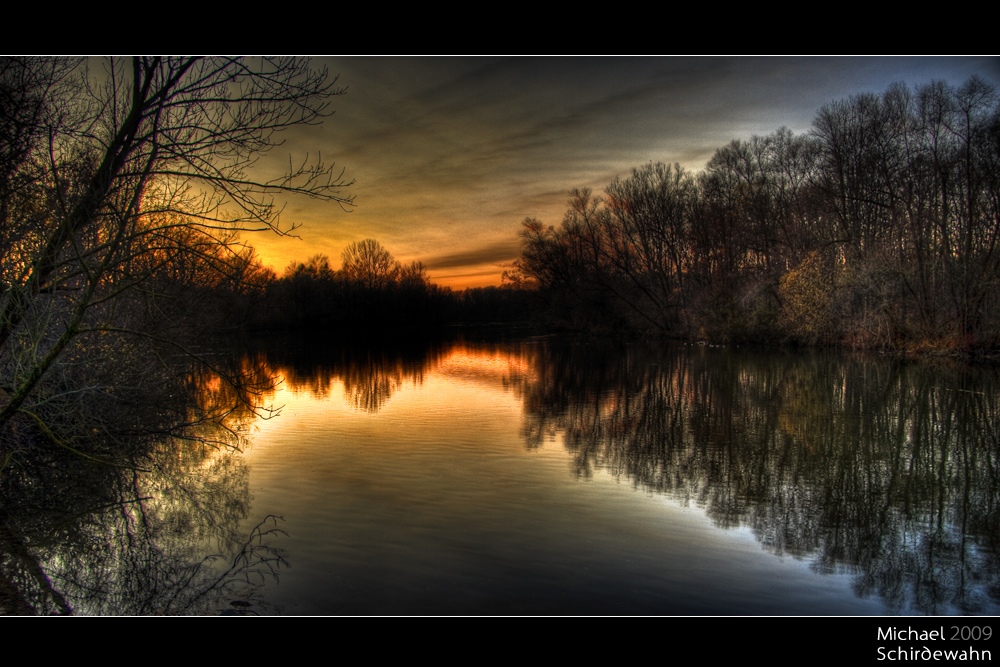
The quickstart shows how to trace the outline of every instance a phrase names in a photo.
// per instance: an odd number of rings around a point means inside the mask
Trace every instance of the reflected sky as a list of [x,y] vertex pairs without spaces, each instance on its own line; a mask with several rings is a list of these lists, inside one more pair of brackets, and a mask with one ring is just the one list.
[[[171,410],[129,415],[151,426],[130,435],[139,466],[84,465],[68,454],[0,476],[0,611],[16,613],[142,614],[227,612],[297,614],[996,614],[1000,607],[1000,380],[997,369],[938,359],[920,361],[834,352],[711,348],[558,336],[467,338],[455,331],[454,338],[377,344],[277,337],[226,363],[245,383],[218,382],[213,374],[190,375],[194,395],[177,395]],[[238,398],[250,391],[282,412],[267,420]],[[186,412],[224,415],[221,422],[174,423]]]
[[[274,398],[284,406],[281,417],[261,424],[247,455],[256,512],[282,515],[289,537],[283,543],[292,567],[262,593],[280,614],[796,614],[981,613],[997,608],[990,592],[1000,576],[995,553],[997,511],[990,504],[993,454],[981,446],[992,434],[995,388],[958,371],[819,355],[731,355],[726,351],[548,339],[514,343],[461,343],[432,350],[423,365],[389,352],[369,356],[398,380],[376,409],[358,405],[346,378],[372,375],[369,371],[327,365],[328,392],[301,391],[287,381]],[[981,430],[975,436],[934,428],[950,415]],[[978,403],[955,402],[955,382],[977,387]],[[933,477],[938,469],[957,470],[947,479]]]

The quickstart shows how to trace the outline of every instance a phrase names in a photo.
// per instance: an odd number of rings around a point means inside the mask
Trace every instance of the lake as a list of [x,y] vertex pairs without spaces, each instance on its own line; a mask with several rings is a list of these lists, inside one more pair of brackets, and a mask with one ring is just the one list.
[[[243,410],[227,425],[243,452],[195,445],[167,448],[152,472],[107,473],[100,502],[68,530],[29,513],[23,528],[5,533],[7,579],[35,609],[60,609],[59,599],[76,613],[335,614],[634,614],[733,615],[996,614],[1000,608],[1000,433],[998,372],[946,360],[920,361],[830,352],[720,348],[563,337],[478,336],[461,332],[446,340],[362,344],[286,338],[258,346],[244,362],[281,381],[258,398],[281,411],[267,420]],[[39,590],[32,563],[45,572],[53,590]],[[63,529],[47,547],[38,536]]]

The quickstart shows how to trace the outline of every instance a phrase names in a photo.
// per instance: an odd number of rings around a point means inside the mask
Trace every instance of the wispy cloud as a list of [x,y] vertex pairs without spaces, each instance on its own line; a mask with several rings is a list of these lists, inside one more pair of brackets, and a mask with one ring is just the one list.
[[[1000,59],[993,57],[955,58],[711,58],[328,58],[331,71],[340,73],[348,94],[334,100],[336,113],[320,131],[289,133],[286,154],[273,156],[287,166],[288,154],[319,153],[345,167],[358,205],[349,216],[333,208],[317,208],[314,202],[296,202],[287,210],[305,222],[309,245],[335,257],[347,243],[371,236],[406,258],[420,258],[430,267],[459,269],[509,261],[517,252],[516,230],[526,215],[557,225],[565,210],[568,190],[574,187],[604,188],[613,177],[648,161],[678,162],[690,169],[701,169],[716,149],[735,139],[773,132],[782,126],[804,133],[822,105],[861,92],[880,92],[897,80],[913,85],[941,78],[958,84],[974,73],[1000,83]],[[265,243],[267,259],[280,268],[296,257],[303,244]]]
[[429,270],[439,270],[477,266],[485,264],[493,265],[512,262],[519,255],[520,242],[514,238],[509,240],[499,241],[473,249],[429,257],[423,261]]

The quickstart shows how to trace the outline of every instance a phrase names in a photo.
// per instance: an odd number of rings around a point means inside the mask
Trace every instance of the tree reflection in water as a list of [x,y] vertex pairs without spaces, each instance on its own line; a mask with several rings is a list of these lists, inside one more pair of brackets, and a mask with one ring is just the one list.
[[229,359],[227,364],[215,363],[213,373],[200,366],[180,378],[174,392],[142,410],[131,410],[113,428],[103,421],[101,434],[108,440],[101,454],[88,458],[56,448],[45,449],[4,468],[0,483],[0,613],[34,614],[159,614],[216,613],[236,597],[244,610],[254,587],[277,575],[284,556],[272,543],[280,528],[276,517],[265,518],[247,535],[240,526],[250,513],[248,471],[238,451],[246,444],[248,427],[258,418],[271,381],[261,366]]
[[586,477],[601,469],[633,481],[636,486],[702,507],[720,528],[748,526],[767,550],[809,560],[816,571],[852,573],[858,596],[878,595],[891,611],[911,607],[923,613],[980,613],[1000,600],[998,481],[1000,477],[1000,395],[996,371],[953,364],[819,353],[784,354],[690,347],[665,349],[653,346],[549,340],[532,348],[532,373],[514,381],[526,407],[524,438],[529,448],[558,433],[574,456],[576,475]]
[[996,370],[954,364],[811,352],[791,354],[546,337],[532,340],[411,342],[404,345],[312,344],[304,342],[265,347],[224,369],[187,375],[190,391],[137,416],[115,433],[115,450],[130,452],[117,467],[84,461],[58,449],[4,469],[0,484],[0,609],[9,613],[216,613],[234,602],[254,604],[253,587],[275,576],[284,561],[274,539],[281,525],[268,518],[249,536],[239,527],[250,515],[248,471],[238,452],[267,397],[270,377],[280,374],[290,389],[327,397],[336,380],[343,383],[346,401],[358,411],[378,412],[403,384],[421,385],[425,376],[462,357],[486,361],[523,403],[522,439],[529,449],[555,439],[570,451],[573,474],[583,478],[605,473],[631,481],[638,489],[702,508],[719,528],[748,527],[766,551],[808,561],[817,573],[850,573],[857,596],[878,596],[889,611],[944,613],[994,613],[1000,603],[1000,460],[1000,386]]
[[818,352],[792,353],[645,344],[545,337],[540,339],[390,345],[284,346],[266,355],[294,390],[326,395],[336,378],[343,382],[350,405],[376,413],[403,382],[421,383],[423,376],[456,354],[507,358],[504,383],[520,396],[524,409],[522,432],[526,446],[533,449],[548,440],[561,440],[573,456],[573,474],[585,479],[600,470],[631,481],[639,488],[702,508],[720,528],[748,527],[768,552],[808,560],[817,573],[851,573],[858,596],[879,596],[890,611],[913,610],[928,614],[985,612],[1000,602],[998,483],[1000,476],[1000,386],[997,371],[941,361],[919,361]]
[[357,410],[376,413],[404,383],[421,384],[427,369],[438,364],[453,344],[445,338],[404,338],[374,343],[348,339],[334,341],[289,337],[276,345],[270,342],[262,351],[268,366],[274,370],[294,392],[306,392],[318,398],[327,398],[335,379],[343,383],[345,401]]

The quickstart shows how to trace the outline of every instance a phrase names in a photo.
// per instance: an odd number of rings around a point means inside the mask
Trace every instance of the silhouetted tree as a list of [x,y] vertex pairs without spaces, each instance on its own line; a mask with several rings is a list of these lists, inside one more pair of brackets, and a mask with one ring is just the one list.
[[372,239],[366,239],[349,245],[342,251],[342,271],[347,278],[358,282],[369,289],[377,290],[386,288],[397,279],[401,270],[401,266],[393,257],[379,242]]
[[663,163],[650,163],[614,180],[601,198],[584,189],[571,191],[570,206],[559,229],[528,217],[521,225],[522,255],[505,274],[506,284],[536,291],[557,321],[588,329],[624,324],[635,330],[723,338],[793,338],[804,342],[886,347],[895,346],[997,347],[1000,341],[1000,163],[1000,100],[994,87],[975,77],[957,88],[938,81],[912,90],[898,83],[881,95],[861,94],[820,108],[810,134],[797,136],[783,128],[770,135],[734,141],[718,150],[698,178]]
[[[18,149],[3,153],[0,244],[0,364],[3,380],[0,396],[0,428],[20,413],[43,423],[34,401],[64,354],[113,349],[108,335],[141,336],[150,342],[178,344],[178,337],[156,334],[148,328],[153,319],[168,327],[150,282],[171,275],[205,287],[206,271],[220,270],[232,278],[248,267],[243,245],[237,245],[236,230],[270,229],[282,233],[274,196],[299,194],[347,205],[342,173],[320,162],[300,164],[275,180],[260,180],[252,169],[259,158],[281,143],[280,132],[288,127],[316,124],[329,114],[329,100],[342,92],[328,72],[298,58],[182,58],[138,57],[107,59],[101,72],[89,73],[86,62],[11,57],[0,60],[0,138]],[[57,383],[66,392],[69,376],[65,375]]]

